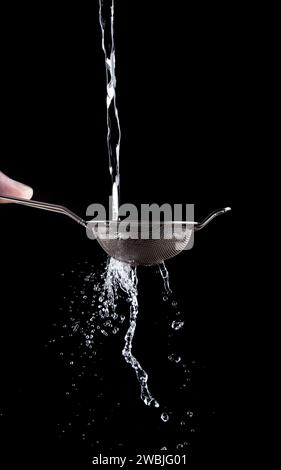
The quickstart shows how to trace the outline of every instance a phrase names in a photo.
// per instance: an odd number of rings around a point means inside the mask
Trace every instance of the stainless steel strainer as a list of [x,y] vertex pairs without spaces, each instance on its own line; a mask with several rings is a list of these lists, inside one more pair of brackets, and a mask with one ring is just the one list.
[[129,233],[128,230],[128,224],[126,225],[121,221],[103,221],[87,222],[75,214],[66,207],[37,201],[17,198],[9,196],[0,195],[0,200],[28,206],[66,215],[79,224],[86,228],[90,237],[95,238],[103,249],[109,256],[132,265],[142,265],[146,266],[158,264],[168,259],[172,258],[187,248],[192,242],[194,232],[202,229],[212,220],[219,215],[223,214],[230,210],[230,206],[213,212],[205,219],[200,223],[188,221],[154,222],[153,223],[132,221],[129,222]]

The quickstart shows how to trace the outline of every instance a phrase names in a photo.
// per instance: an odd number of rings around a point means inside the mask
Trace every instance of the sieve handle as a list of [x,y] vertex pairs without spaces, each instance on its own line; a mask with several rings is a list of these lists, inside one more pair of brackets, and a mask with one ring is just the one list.
[[30,207],[36,208],[53,212],[59,213],[67,216],[79,224],[87,228],[87,222],[81,218],[65,207],[60,205],[56,205],[27,199],[17,198],[10,196],[0,195],[0,200],[5,201],[12,203],[23,205]]
[[213,212],[200,223],[199,222],[196,226],[195,224],[194,230],[197,231],[202,229],[210,222],[215,218],[220,215],[224,214],[232,209],[229,207],[225,207],[227,208],[220,209]]

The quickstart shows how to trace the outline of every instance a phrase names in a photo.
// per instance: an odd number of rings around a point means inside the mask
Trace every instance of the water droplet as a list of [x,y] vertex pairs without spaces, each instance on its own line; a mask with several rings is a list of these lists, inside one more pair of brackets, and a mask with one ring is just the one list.
[[168,413],[164,412],[161,414],[161,418],[163,422],[167,422],[169,421],[169,417]]
[[182,328],[184,324],[184,321],[173,321],[171,326],[173,326],[171,327],[175,330],[178,330]]
[[160,405],[159,404],[154,398],[150,403],[150,405],[156,407],[154,408],[159,408]]
[[181,361],[181,357],[179,355],[175,354],[172,354],[168,356],[168,359],[172,362],[179,363]]

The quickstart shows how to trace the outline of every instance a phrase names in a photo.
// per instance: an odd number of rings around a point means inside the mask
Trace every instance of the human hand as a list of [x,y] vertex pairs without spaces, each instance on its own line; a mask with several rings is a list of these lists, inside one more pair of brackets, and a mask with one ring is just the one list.
[[[24,184],[14,180],[5,175],[4,173],[0,171],[0,194],[10,196],[27,199],[31,199],[33,194],[33,189],[30,187]],[[1,201],[4,202],[9,202],[7,201]]]

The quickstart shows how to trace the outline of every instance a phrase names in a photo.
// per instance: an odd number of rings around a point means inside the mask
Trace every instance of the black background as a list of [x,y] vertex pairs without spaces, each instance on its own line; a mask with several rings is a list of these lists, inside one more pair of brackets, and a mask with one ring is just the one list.
[[[186,322],[186,356],[200,365],[195,380],[193,399],[200,418],[193,446],[192,463],[194,468],[205,462],[226,465],[240,449],[237,415],[240,359],[238,326],[242,313],[235,307],[240,285],[233,276],[237,259],[235,224],[237,204],[242,183],[238,177],[246,150],[244,144],[247,116],[247,49],[241,12],[230,7],[201,4],[183,7],[183,3],[122,1],[116,0],[116,32],[118,101],[122,131],[121,164],[121,202],[195,203],[195,220],[199,220],[215,209],[229,204],[234,211],[217,220],[197,236],[192,250],[167,263],[173,286],[185,312]],[[83,216],[89,203],[96,202],[106,203],[110,188],[106,147],[105,78],[98,17],[98,1],[91,8],[83,6],[15,6],[4,12],[1,49],[2,81],[1,171],[34,187],[34,199],[63,204]],[[45,348],[52,322],[57,319],[57,305],[62,291],[58,274],[82,259],[98,264],[102,256],[96,243],[87,239],[81,228],[64,217],[9,205],[1,205],[1,355],[3,443],[7,468],[19,462],[40,468],[46,462],[68,468],[71,461],[86,469],[94,452],[72,437],[63,441],[57,438],[55,427],[60,418],[64,385],[62,366]],[[154,296],[155,270],[148,273],[143,269],[139,272],[143,283],[144,306],[139,329],[138,350],[146,343],[147,353],[154,350],[151,334],[146,332],[153,314],[155,331],[164,329]],[[143,412],[133,374],[124,366],[122,386],[129,396],[131,389],[138,419]],[[128,403],[124,410],[123,423],[134,426],[134,413]],[[159,339],[160,356],[165,353],[165,340]],[[132,438],[127,447],[134,453],[137,445]],[[112,432],[104,426],[99,432],[103,436]],[[158,370],[155,376],[161,381],[162,372]]]

